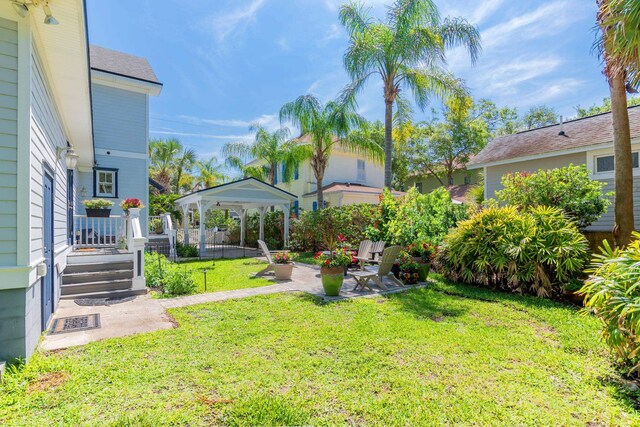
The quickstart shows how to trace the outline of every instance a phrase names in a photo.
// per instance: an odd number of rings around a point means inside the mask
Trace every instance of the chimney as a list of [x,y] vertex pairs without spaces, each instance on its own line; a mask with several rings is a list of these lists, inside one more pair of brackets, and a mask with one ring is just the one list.
[[563,116],[560,116],[560,131],[558,134],[559,136],[563,136],[568,137],[565,132],[564,129],[564,120]]

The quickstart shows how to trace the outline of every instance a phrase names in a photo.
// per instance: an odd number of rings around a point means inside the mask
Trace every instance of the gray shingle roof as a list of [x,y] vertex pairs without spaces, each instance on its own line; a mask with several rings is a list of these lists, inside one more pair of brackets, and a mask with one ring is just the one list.
[[147,60],[144,58],[108,49],[94,45],[90,45],[90,65],[92,69],[119,75],[161,85],[161,84]]
[[[479,153],[466,166],[480,165],[520,158],[570,150],[586,151],[590,146],[613,143],[613,130],[610,112],[597,115],[565,122],[563,128],[566,136],[559,135],[560,125],[558,124],[510,135],[495,138]],[[628,108],[632,138],[640,137],[640,106]]]

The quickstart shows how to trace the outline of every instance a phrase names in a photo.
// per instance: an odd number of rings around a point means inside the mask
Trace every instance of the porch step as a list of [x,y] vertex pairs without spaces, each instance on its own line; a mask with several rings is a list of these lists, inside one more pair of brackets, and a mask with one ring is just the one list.
[[113,250],[115,251],[89,252],[85,252],[75,251],[71,252],[67,258],[67,265],[85,264],[108,263],[127,262],[133,259],[133,253]]
[[124,290],[117,290],[97,292],[82,293],[70,295],[61,295],[60,299],[68,299],[91,298],[123,298],[131,296],[143,295],[146,294],[146,290],[136,290],[126,289]]
[[65,297],[69,296],[75,298],[79,295],[85,294],[106,293],[111,293],[115,291],[131,290],[132,284],[132,279],[122,279],[120,280],[115,280],[99,281],[70,284],[62,284],[61,289],[61,297]]
[[79,284],[83,283],[96,282],[109,281],[127,279],[131,279],[133,275],[132,268],[125,269],[98,270],[86,272],[88,271],[69,273],[65,270],[62,280],[63,285]]
[[70,274],[109,271],[115,271],[126,270],[133,271],[133,261],[126,260],[128,261],[106,262],[96,262],[81,264],[67,264],[64,273],[65,275]]

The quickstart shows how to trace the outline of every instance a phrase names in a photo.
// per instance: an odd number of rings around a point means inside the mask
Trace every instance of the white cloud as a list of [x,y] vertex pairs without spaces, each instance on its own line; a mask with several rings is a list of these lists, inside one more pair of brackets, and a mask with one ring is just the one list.
[[269,130],[274,130],[279,128],[280,126],[278,115],[274,114],[264,114],[252,120],[234,119],[212,119],[193,116],[183,115],[177,118],[188,124],[202,126],[208,125],[229,128],[248,128],[253,125],[257,124],[266,128]]
[[481,4],[474,10],[473,14],[467,19],[472,23],[475,24],[480,24],[494,12],[500,8],[504,2],[504,0],[485,0],[479,3]]
[[287,52],[291,51],[291,47],[287,38],[285,37],[280,37],[276,42],[277,46],[279,47],[281,51],[286,52]]
[[249,140],[253,138],[253,134],[237,135],[224,135],[201,133],[196,133],[184,132],[169,130],[150,130],[150,133],[160,135],[177,136],[181,136],[201,138],[223,140]]
[[585,82],[581,80],[573,78],[563,78],[561,79],[549,81],[544,87],[539,89],[535,92],[526,97],[526,100],[529,105],[543,104],[571,94],[575,93],[577,89],[581,87]]
[[542,76],[548,74],[557,69],[561,66],[563,62],[560,58],[553,56],[536,58],[521,57],[509,62],[504,62],[500,67],[489,69],[484,66],[476,76],[475,82],[483,87],[485,91],[499,93],[502,95],[514,94],[518,92],[518,86]]
[[242,30],[250,23],[254,21],[257,13],[264,4],[266,0],[252,0],[243,7],[238,8],[231,11],[206,18],[204,28],[212,30],[219,43],[222,41],[233,32]]

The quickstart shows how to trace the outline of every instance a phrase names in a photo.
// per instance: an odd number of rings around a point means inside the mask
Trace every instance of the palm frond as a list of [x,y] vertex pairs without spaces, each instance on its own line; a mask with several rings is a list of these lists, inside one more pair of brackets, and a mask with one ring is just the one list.
[[449,97],[462,97],[467,95],[467,90],[462,81],[458,80],[450,73],[442,69],[434,67],[423,69],[401,67],[402,80],[401,83],[406,85],[412,91],[414,98],[421,109],[425,109],[430,100],[431,94],[435,95],[441,99],[445,99]]
[[471,58],[472,64],[475,64],[482,50],[480,33],[477,26],[471,24],[465,19],[457,17],[458,18],[446,18],[438,28],[444,44],[445,48],[452,48],[462,46],[467,49]]
[[371,22],[371,17],[369,16],[370,8],[366,8],[364,3],[352,1],[341,6],[339,14],[339,19],[342,25],[346,28],[347,32],[351,35],[364,32],[368,29]]

